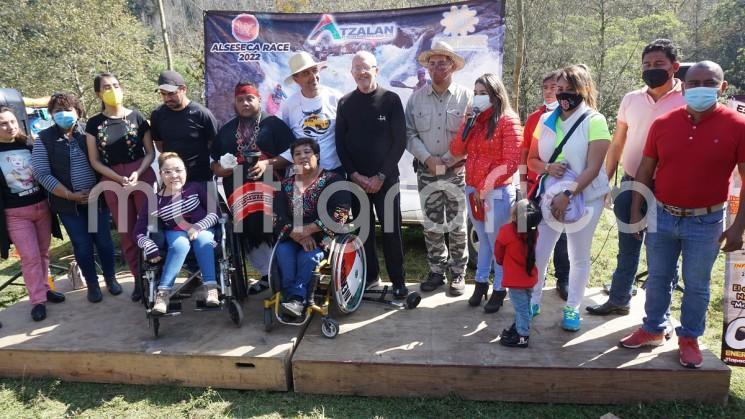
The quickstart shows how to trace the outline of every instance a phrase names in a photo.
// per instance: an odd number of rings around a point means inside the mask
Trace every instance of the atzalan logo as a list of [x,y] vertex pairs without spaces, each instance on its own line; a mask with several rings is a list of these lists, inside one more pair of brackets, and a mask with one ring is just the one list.
[[388,41],[394,39],[397,33],[397,27],[394,23],[374,24],[355,24],[341,25],[336,23],[334,17],[330,14],[324,14],[319,21],[308,37],[307,42],[312,45],[319,43],[324,37],[328,37],[332,43],[342,43],[360,40],[371,41]]

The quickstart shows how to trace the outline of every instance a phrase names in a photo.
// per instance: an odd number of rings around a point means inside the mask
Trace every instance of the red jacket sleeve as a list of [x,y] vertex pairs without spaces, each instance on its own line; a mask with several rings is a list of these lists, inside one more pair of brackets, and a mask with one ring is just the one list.
[[507,114],[502,116],[495,131],[495,137],[491,141],[499,141],[501,148],[501,158],[495,160],[493,172],[486,176],[478,189],[481,190],[492,190],[497,186],[505,184],[514,174],[518,168],[520,157],[520,147],[523,131],[518,116],[513,114]]
[[455,156],[463,156],[466,152],[468,142],[463,140],[462,135],[465,124],[465,122],[460,125],[458,130],[458,134],[451,141],[449,145],[449,149],[451,154]]

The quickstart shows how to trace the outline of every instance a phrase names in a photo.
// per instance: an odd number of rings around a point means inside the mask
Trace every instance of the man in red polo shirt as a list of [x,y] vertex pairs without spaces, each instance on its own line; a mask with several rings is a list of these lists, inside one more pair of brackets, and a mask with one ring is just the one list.
[[[745,226],[745,208],[740,205],[732,226],[723,232],[723,210],[727,197],[730,176],[734,168],[738,168],[740,176],[745,180],[745,117],[717,102],[717,98],[727,87],[721,67],[712,61],[701,61],[687,71],[684,92],[687,106],[672,111],[658,118],[651,127],[635,180],[652,190],[652,177],[655,172],[654,191],[657,203],[648,203],[649,231],[646,236],[646,244],[649,275],[646,284],[645,317],[641,328],[620,341],[622,347],[658,346],[664,344],[665,314],[669,308],[676,261],[682,256],[682,277],[686,285],[681,307],[681,326],[677,328],[680,362],[684,367],[697,368],[703,363],[697,340],[703,333],[709,300],[711,271],[722,241],[726,252],[742,249]],[[635,192],[632,200],[631,223],[644,224],[641,208],[643,197]],[[740,201],[745,200],[745,187],[740,194]]]
[[[544,103],[535,110],[526,120],[523,132],[524,137],[521,146],[520,162],[521,171],[520,180],[522,185],[527,185],[525,189],[526,194],[531,190],[536,179],[537,175],[527,167],[527,158],[533,138],[534,132],[539,122],[540,118],[544,113],[554,111],[558,106],[558,102],[556,98],[556,78],[558,71],[554,70],[544,75],[542,84],[542,88]],[[566,301],[568,296],[568,279],[570,267],[567,248],[567,240],[566,233],[562,233],[554,248],[553,262],[554,266],[554,275],[557,279],[556,286],[557,291],[562,299]]]

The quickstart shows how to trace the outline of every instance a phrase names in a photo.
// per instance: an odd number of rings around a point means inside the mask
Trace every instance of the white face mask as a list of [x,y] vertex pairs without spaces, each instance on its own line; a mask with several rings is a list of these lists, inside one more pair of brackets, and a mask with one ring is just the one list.
[[546,103],[544,100],[544,104],[546,107],[547,111],[552,111],[556,109],[559,105],[558,100],[551,103]]
[[487,109],[491,106],[490,97],[487,95],[474,95],[472,103],[472,109],[475,111],[482,112]]

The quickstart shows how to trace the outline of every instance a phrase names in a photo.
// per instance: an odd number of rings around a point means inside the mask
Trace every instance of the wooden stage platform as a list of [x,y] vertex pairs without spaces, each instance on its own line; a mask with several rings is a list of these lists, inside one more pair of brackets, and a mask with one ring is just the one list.
[[[31,322],[29,301],[24,300],[0,312],[0,376],[50,376],[72,381],[197,386],[373,396],[443,397],[452,393],[467,399],[567,403],[623,403],[659,400],[695,400],[711,403],[726,403],[731,371],[707,349],[701,370],[688,370],[678,364],[676,338],[659,348],[634,350],[618,349],[617,340],[637,327],[642,316],[643,294],[635,298],[631,316],[600,318],[584,314],[581,332],[565,332],[558,327],[563,303],[552,289],[544,293],[543,313],[534,321],[529,349],[505,348],[497,342],[498,333],[513,322],[513,311],[508,301],[499,313],[491,316],[466,304],[472,285],[461,298],[450,298],[442,292],[424,294],[419,308],[412,310],[392,310],[366,301],[355,314],[334,316],[341,324],[341,333],[332,341],[321,336],[319,319],[314,319],[306,329],[277,325],[271,333],[263,332],[261,300],[267,292],[244,303],[245,319],[242,329],[232,325],[226,312],[197,313],[186,311],[184,315],[161,320],[161,336],[154,340],[141,305],[130,302],[131,280],[123,279],[124,293],[114,298],[105,292],[102,304],[88,304],[85,290],[69,291],[64,304],[48,304],[48,319],[39,323]],[[585,303],[605,300],[598,290],[589,290]],[[59,287],[65,290],[67,280],[59,280]]]
[[[675,336],[663,348],[630,350],[617,347],[618,340],[639,326],[643,313],[643,293],[635,298],[631,315],[603,318],[582,314],[582,331],[574,333],[559,328],[563,303],[553,289],[544,291],[542,313],[534,320],[529,349],[502,347],[497,340],[498,334],[513,322],[513,310],[508,301],[498,314],[485,314],[482,308],[471,308],[466,301],[472,289],[469,285],[464,296],[452,299],[443,293],[425,294],[419,308],[411,311],[386,311],[372,304],[364,304],[354,315],[337,317],[341,324],[340,334],[332,341],[321,336],[318,319],[309,325],[293,357],[292,366],[295,391],[306,393],[342,394],[374,396],[425,396],[442,397],[452,393],[467,399],[534,402],[577,403],[620,403],[661,400],[694,400],[712,403],[726,403],[731,372],[710,350],[704,350],[705,362],[700,370],[685,369],[679,363]],[[585,303],[605,300],[599,289],[588,290]]]
[[124,292],[118,296],[111,296],[102,285],[105,300],[93,305],[86,300],[86,289],[71,291],[67,279],[57,281],[58,290],[65,292],[67,300],[60,304],[47,304],[48,319],[37,323],[31,320],[29,303],[26,299],[0,312],[0,376],[29,377],[50,376],[72,381],[144,384],[170,384],[188,386],[289,391],[290,357],[301,332],[300,328],[282,328],[271,334],[263,333],[263,310],[257,297],[250,298],[244,305],[245,319],[242,327],[238,328],[230,321],[227,311],[192,312],[193,300],[184,301],[184,314],[161,319],[159,338],[154,339],[142,304],[132,303],[129,297],[133,283],[130,276],[120,279]]

